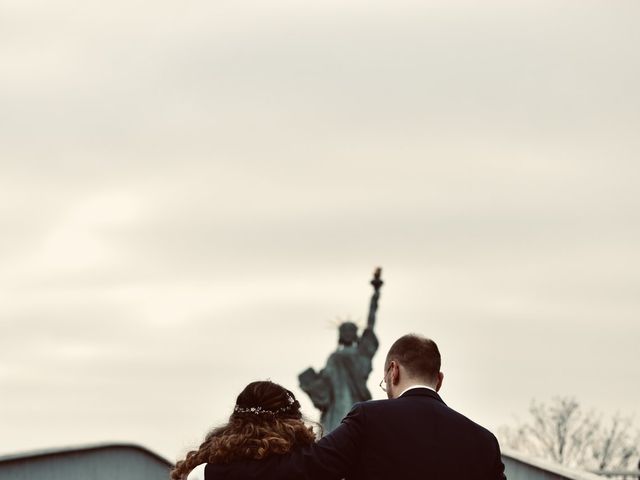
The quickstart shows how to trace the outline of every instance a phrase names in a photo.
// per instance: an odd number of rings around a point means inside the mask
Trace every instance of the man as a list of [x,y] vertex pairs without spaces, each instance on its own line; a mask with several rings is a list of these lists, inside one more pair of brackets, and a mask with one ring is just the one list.
[[386,357],[384,378],[381,385],[390,399],[358,403],[345,418],[339,427],[304,453],[303,469],[312,479],[346,477],[350,480],[400,479],[457,479],[500,480],[505,478],[498,442],[493,434],[447,406],[438,394],[443,382],[440,351],[432,340],[416,335],[404,335],[393,344]]

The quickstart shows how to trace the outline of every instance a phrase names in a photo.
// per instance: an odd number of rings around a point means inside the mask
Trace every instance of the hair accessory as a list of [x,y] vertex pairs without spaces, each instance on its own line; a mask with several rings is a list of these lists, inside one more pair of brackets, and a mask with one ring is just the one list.
[[287,400],[288,404],[287,406],[272,410],[273,409],[267,409],[259,406],[255,407],[240,407],[239,405],[235,405],[234,409],[234,413],[250,414],[261,415],[275,415],[289,411],[295,408],[299,408],[299,403],[293,398],[294,397],[287,392]]

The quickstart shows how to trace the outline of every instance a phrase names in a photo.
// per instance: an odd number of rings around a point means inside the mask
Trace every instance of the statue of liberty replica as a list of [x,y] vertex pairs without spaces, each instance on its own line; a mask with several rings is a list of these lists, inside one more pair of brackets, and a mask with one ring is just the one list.
[[326,434],[336,428],[355,403],[372,399],[366,383],[372,368],[372,359],[378,348],[379,342],[373,330],[381,287],[384,283],[381,279],[381,269],[377,268],[371,281],[374,291],[370,301],[367,326],[359,337],[357,324],[348,321],[339,325],[338,349],[329,356],[325,368],[318,373],[312,368],[307,369],[299,375],[300,388],[309,395],[315,407],[321,411],[321,417],[320,421]]

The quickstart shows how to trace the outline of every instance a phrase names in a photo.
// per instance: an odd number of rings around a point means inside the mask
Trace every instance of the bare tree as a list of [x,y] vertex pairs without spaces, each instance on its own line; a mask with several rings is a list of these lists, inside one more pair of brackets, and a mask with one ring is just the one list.
[[554,397],[549,404],[532,401],[529,410],[529,420],[514,427],[504,427],[499,431],[503,445],[539,458],[549,459],[563,465],[590,470],[606,470],[631,468],[635,467],[640,452],[638,446],[639,435],[635,439],[632,432],[633,428],[631,419],[617,414],[607,420],[593,412],[584,412],[576,400],[569,397]]
[[636,438],[633,438],[631,432],[632,428],[631,419],[622,417],[618,414],[613,416],[608,424],[603,426],[601,433],[594,443],[592,450],[593,459],[598,470],[620,470],[637,465],[638,447],[640,439],[640,433],[636,433]]

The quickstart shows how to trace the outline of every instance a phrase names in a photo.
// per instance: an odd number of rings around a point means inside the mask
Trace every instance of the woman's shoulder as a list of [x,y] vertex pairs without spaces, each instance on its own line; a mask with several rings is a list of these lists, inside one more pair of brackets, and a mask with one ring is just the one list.
[[234,478],[251,478],[260,471],[264,471],[264,467],[270,462],[266,461],[245,460],[240,460],[226,464],[219,464],[203,463],[193,468],[187,476],[185,480],[204,480]]
[[290,452],[290,454],[278,455],[273,455],[261,460],[254,460],[248,459],[235,461],[231,463],[225,464],[204,463],[199,465],[192,470],[187,477],[186,480],[258,480],[269,480],[274,479],[283,480],[300,479],[303,475],[299,459],[294,458],[297,452]]
[[206,463],[202,463],[191,470],[186,479],[187,480],[205,480],[205,468],[207,464]]

